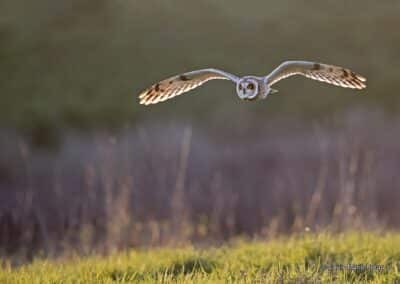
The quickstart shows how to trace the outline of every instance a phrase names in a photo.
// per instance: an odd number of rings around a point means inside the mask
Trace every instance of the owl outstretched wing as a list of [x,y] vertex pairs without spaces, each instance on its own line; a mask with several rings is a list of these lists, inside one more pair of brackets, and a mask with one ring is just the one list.
[[161,81],[153,85],[149,88],[145,90],[139,95],[140,103],[146,105],[155,104],[172,98],[176,96],[180,95],[193,89],[200,86],[206,82],[210,80],[217,79],[230,80],[236,83],[240,79],[234,75],[218,69],[209,68],[189,72],[174,76]]
[[366,78],[346,68],[320,63],[305,61],[285,61],[268,75],[265,78],[265,82],[270,86],[285,78],[295,75],[302,75],[308,78],[324,82],[342,87],[356,89],[362,89],[366,87]]

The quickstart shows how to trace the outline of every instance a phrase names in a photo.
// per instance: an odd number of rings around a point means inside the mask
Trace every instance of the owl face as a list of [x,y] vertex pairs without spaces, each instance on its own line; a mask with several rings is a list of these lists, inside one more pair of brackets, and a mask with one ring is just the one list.
[[257,80],[250,78],[243,78],[238,81],[236,88],[237,93],[240,98],[246,100],[251,100],[256,98],[259,92],[259,84]]

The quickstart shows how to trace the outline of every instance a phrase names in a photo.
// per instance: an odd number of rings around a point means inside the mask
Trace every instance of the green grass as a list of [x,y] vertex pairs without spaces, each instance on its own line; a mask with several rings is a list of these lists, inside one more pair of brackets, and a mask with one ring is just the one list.
[[[198,249],[190,246],[182,248],[161,248],[138,250],[116,253],[108,256],[72,257],[55,260],[35,260],[33,263],[14,268],[5,263],[0,271],[0,283],[120,283],[143,282],[147,283],[160,282],[213,282],[239,282],[244,283],[284,281],[312,282],[317,281],[334,281],[339,283],[352,282],[392,283],[400,280],[400,234],[391,233],[380,235],[373,233],[347,233],[339,235],[322,234],[316,235],[305,235],[266,241],[236,241],[224,246],[217,248]],[[348,270],[331,271],[325,268],[329,265],[345,265],[348,264],[380,265],[381,270],[371,270],[366,269],[357,271]]]

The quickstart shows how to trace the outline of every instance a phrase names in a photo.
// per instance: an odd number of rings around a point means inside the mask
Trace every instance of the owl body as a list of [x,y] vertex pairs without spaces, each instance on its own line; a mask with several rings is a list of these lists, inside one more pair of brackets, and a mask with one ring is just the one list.
[[168,78],[157,83],[145,90],[139,95],[140,103],[146,105],[155,104],[167,100],[196,88],[209,81],[215,79],[230,80],[236,84],[236,92],[240,99],[248,101],[253,101],[267,98],[269,94],[278,92],[270,87],[281,80],[294,75],[301,75],[311,79],[342,87],[354,89],[364,89],[366,86],[366,79],[362,76],[354,72],[349,69],[338,66],[308,61],[286,61],[281,64],[269,74],[263,77],[253,76],[247,76],[239,77],[230,73],[218,69],[210,68],[192,71]]

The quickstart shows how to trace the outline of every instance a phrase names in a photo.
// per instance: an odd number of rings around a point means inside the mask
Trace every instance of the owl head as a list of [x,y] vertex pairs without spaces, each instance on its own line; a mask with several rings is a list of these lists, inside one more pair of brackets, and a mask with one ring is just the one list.
[[237,82],[236,89],[238,95],[241,99],[250,100],[255,99],[257,96],[259,92],[259,83],[256,79],[247,77],[243,77]]

